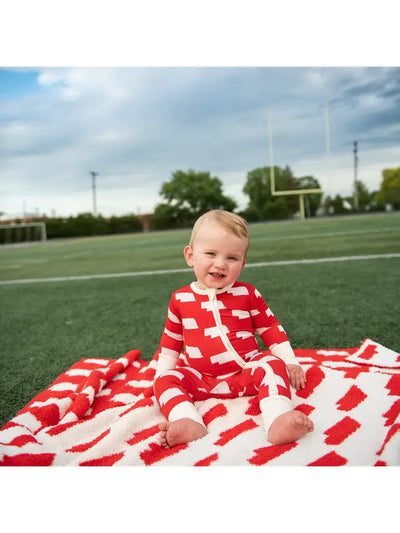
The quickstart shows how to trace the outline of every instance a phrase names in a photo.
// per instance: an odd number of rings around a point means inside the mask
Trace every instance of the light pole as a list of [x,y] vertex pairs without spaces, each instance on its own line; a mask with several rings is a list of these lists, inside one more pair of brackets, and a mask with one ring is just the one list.
[[329,103],[330,102],[326,101],[325,106],[325,131],[326,145],[327,163],[329,179],[331,176],[331,157],[330,136],[330,129],[329,108]]
[[358,194],[357,173],[357,166],[358,162],[357,149],[357,141],[354,141],[354,151],[353,149],[354,155],[354,204],[355,210],[357,210],[358,212],[359,206]]
[[98,174],[100,173],[92,171],[90,173],[92,177],[92,181],[93,199],[93,212],[96,217],[97,212],[96,207],[96,188],[95,179]]

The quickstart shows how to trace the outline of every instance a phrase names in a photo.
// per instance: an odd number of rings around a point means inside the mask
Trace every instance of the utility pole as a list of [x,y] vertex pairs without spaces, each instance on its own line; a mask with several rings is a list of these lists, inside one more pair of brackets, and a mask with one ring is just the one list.
[[100,173],[92,171],[90,173],[92,177],[92,181],[93,197],[93,213],[96,217],[97,212],[96,205],[96,188],[95,179],[98,174]]
[[325,132],[326,144],[327,164],[329,176],[330,178],[331,164],[331,157],[330,136],[330,129],[329,108],[329,103],[330,102],[326,101],[325,106]]
[[360,210],[359,209],[358,187],[357,180],[357,166],[358,162],[357,149],[357,141],[354,141],[354,151],[353,149],[354,155],[354,206],[356,211]]

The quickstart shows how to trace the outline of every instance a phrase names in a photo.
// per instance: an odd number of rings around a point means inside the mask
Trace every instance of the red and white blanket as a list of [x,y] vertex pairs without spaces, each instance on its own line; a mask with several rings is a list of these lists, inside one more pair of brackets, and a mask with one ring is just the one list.
[[208,434],[200,440],[165,450],[160,446],[158,424],[164,419],[152,393],[152,381],[157,361],[142,361],[139,350],[132,350],[119,359],[82,359],[58,377],[50,387],[36,397],[0,430],[0,466],[80,465],[85,466],[135,465],[195,466],[244,465],[306,465],[325,466],[358,465],[370,466],[400,465],[400,355],[367,338],[359,348],[344,349],[294,350],[306,373],[308,386],[294,394],[295,408],[307,414],[314,422],[315,430],[296,442],[279,446],[268,444],[263,427],[257,397],[247,397],[227,400],[211,399],[195,403],[208,428]]

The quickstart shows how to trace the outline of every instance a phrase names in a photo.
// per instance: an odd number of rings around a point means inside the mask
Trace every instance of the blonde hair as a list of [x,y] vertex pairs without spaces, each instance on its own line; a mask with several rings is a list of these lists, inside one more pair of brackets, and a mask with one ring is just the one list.
[[192,248],[198,231],[201,225],[205,222],[213,222],[218,224],[224,228],[224,229],[240,238],[247,239],[248,243],[246,249],[246,253],[249,245],[249,233],[246,221],[238,215],[228,211],[216,209],[207,212],[197,219],[193,227],[190,241],[190,245]]

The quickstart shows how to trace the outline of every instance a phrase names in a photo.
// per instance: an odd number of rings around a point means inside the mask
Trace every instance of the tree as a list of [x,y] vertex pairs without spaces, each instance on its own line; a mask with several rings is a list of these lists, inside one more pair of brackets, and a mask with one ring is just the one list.
[[371,196],[368,190],[366,185],[362,182],[361,181],[357,181],[358,193],[358,199],[359,209],[365,211],[368,207],[370,204],[371,200]]
[[189,227],[193,222],[193,216],[188,208],[181,208],[179,209],[173,205],[165,203],[161,203],[156,205],[154,212],[150,219],[149,223],[150,229],[154,230],[167,229],[174,229],[182,227]]
[[279,197],[275,200],[266,202],[265,207],[265,220],[272,220],[287,219],[289,215],[289,212],[287,204],[282,197]]
[[[369,211],[374,201],[374,197],[375,193],[370,193],[368,190],[366,185],[361,181],[357,179],[356,185],[357,183],[358,203],[358,211],[362,212],[363,211]],[[355,204],[355,199],[354,194],[350,196],[346,196],[343,200],[351,206],[351,210],[354,212],[356,211]]]
[[[271,167],[261,167],[248,172],[246,182],[243,188],[243,192],[249,196],[249,206],[243,214],[249,220],[263,220],[271,218],[272,209],[270,204],[276,201],[278,197],[273,196],[271,192],[270,177]],[[276,190],[291,189],[297,188],[291,171],[289,167],[282,169],[278,166],[274,166],[274,172],[275,186]],[[288,204],[292,202],[286,197],[284,200],[290,212]]]
[[[249,205],[244,215],[249,220],[263,220],[265,217],[265,207],[266,203],[272,200],[269,178],[270,172],[268,167],[261,168],[257,168],[247,173],[247,180],[243,188],[244,193],[249,196]],[[278,166],[273,168],[278,169]]]
[[190,169],[186,172],[179,170],[173,173],[170,181],[164,182],[161,188],[160,194],[167,202],[167,204],[159,204],[156,208],[155,216],[153,222],[158,220],[158,224],[163,220],[165,223],[169,221],[175,221],[173,227],[180,227],[191,224],[202,214],[211,209],[223,209],[229,211],[233,211],[237,206],[236,201],[232,198],[223,194],[223,186],[221,180],[217,177],[211,177],[209,172],[197,172]]
[[400,209],[400,167],[396,168],[383,170],[382,173],[383,178],[381,184],[379,192],[377,198],[378,203],[392,204],[395,209]]
[[113,215],[108,221],[110,228],[111,233],[125,233],[138,232],[143,230],[143,226],[142,223],[138,217],[132,214],[130,215],[126,215],[117,217]]
[[[338,193],[334,198],[327,196],[324,202],[324,206],[328,214],[342,214],[349,213],[349,210],[346,206],[346,199],[342,198]],[[352,206],[349,202],[349,208]]]
[[[322,198],[322,193],[317,193],[315,194],[308,194],[304,195],[305,199],[307,215],[310,216],[315,216],[317,211],[321,204]],[[298,179],[300,189],[320,189],[321,187],[317,179],[312,176],[305,176]]]
[[[297,195],[277,196],[272,195],[270,181],[270,167],[262,167],[248,172],[246,182],[243,188],[243,192],[249,196],[249,203],[247,208],[242,214],[248,220],[264,220],[274,218],[287,218],[295,213],[299,210],[299,200]],[[302,178],[295,178],[292,171],[287,165],[284,169],[274,165],[274,171],[275,191],[295,190],[301,188],[321,188],[318,182],[313,176],[306,176]],[[314,215],[321,202],[321,194],[310,195],[313,200],[307,203],[310,209],[310,214]],[[278,207],[273,207],[273,204],[279,201]]]

